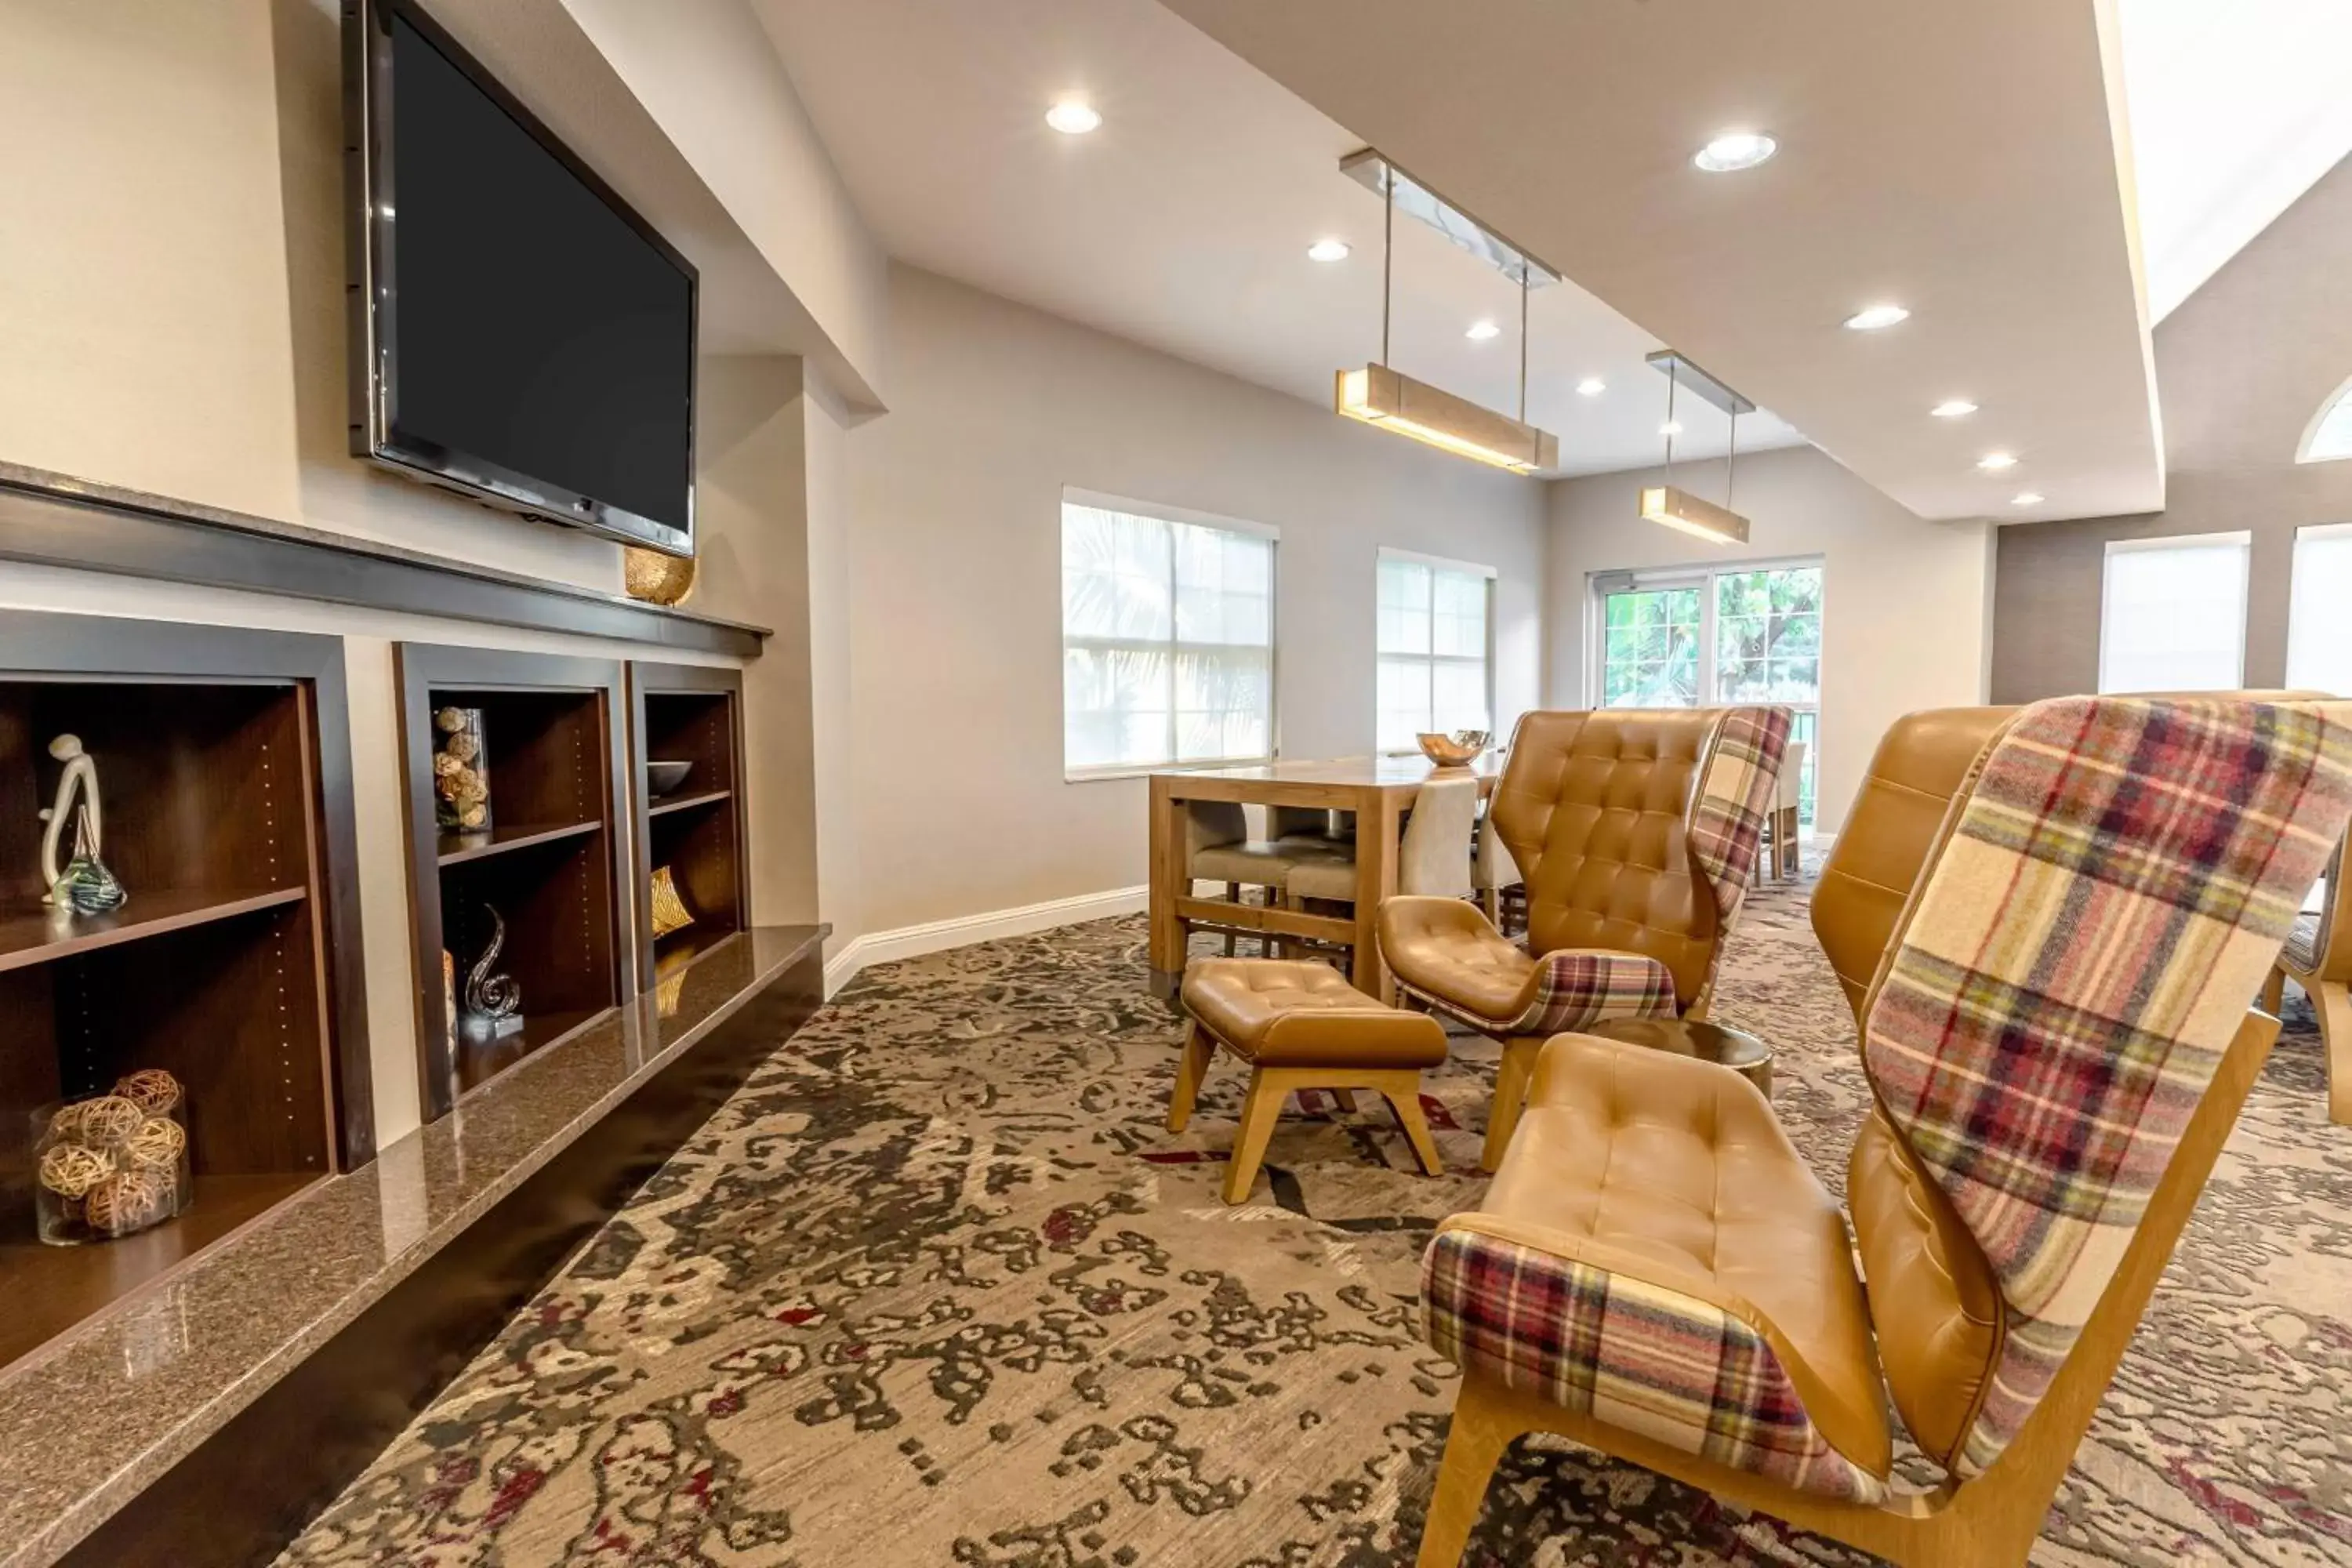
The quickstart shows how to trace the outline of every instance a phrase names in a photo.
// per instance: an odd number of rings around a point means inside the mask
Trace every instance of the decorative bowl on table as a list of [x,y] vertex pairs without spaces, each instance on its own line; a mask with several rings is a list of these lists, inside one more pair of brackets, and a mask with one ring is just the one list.
[[1417,737],[1421,751],[1440,768],[1466,766],[1486,750],[1491,739],[1490,732],[1483,730],[1464,730],[1449,733],[1422,732]]
[[651,796],[661,797],[673,794],[681,787],[694,765],[691,760],[678,761],[647,760],[646,765],[648,790]]

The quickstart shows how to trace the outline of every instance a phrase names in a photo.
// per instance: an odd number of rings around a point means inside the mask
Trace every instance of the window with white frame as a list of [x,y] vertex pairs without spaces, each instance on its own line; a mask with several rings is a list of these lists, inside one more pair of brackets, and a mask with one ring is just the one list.
[[2289,688],[2352,694],[2352,616],[2346,613],[2352,601],[2352,523],[2300,527],[2294,536],[2286,676]]
[[1819,560],[1596,574],[1591,582],[1592,644],[1587,700],[1605,707],[1687,707],[1768,701],[1793,710],[1792,740],[1807,747],[1798,775],[1801,826],[1810,831],[1814,820],[1819,756],[1824,569]]
[[1414,752],[1420,733],[1492,729],[1491,601],[1494,569],[1383,548],[1378,563],[1376,746],[1384,752]]
[[2237,532],[2110,542],[2105,548],[2100,642],[2099,689],[2103,692],[2190,691],[2237,689],[2242,682],[2250,533]]
[[1181,765],[1226,765],[1267,761],[1275,752],[1273,673],[1275,531],[1266,527],[1067,490],[1061,509],[1066,776],[1078,778]]

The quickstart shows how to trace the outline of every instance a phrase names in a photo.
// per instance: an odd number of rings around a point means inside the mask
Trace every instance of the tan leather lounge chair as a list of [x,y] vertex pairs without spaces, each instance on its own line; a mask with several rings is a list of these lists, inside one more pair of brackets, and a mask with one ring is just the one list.
[[[1720,1068],[1589,1037],[1565,1036],[1543,1048],[1520,1132],[1479,1210],[1447,1220],[1423,1262],[1429,1338],[1465,1374],[1418,1563],[1454,1568],[1503,1447],[1531,1429],[1557,1433],[1913,1568],[2002,1568],[2021,1564],[2277,1031],[2276,1020],[2246,1007],[2352,812],[2352,705],[2071,699],[1991,718],[1990,745],[1968,752],[1948,810],[1935,797],[1975,718],[1921,716],[1910,752],[1891,734],[1845,831],[1877,846],[1890,884],[1909,846],[1926,844],[1925,868],[1884,927],[1870,870],[1819,891],[1833,911],[1817,923],[1844,979],[1874,930],[1882,934],[1857,1013],[1874,1103],[1848,1165],[1853,1234],[1751,1086]],[[1924,1493],[1894,1483],[1888,1403],[1947,1479]]]
[[1496,1169],[1516,1125],[1538,1049],[1552,1035],[1617,1016],[1705,1017],[1721,952],[1757,864],[1759,842],[1792,720],[1785,708],[1531,712],[1521,719],[1488,818],[1524,876],[1528,910],[1526,946],[1506,940],[1473,905],[1456,899],[1395,897],[1382,903],[1378,927],[1382,953],[1402,990],[1504,1044],[1482,1165]]

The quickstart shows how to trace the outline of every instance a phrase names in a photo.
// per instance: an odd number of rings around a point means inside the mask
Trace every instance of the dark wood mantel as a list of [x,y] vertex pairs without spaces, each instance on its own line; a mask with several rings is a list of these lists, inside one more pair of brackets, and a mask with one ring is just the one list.
[[640,643],[659,649],[757,658],[769,629],[485,568],[426,553],[0,461],[0,560],[17,562]]

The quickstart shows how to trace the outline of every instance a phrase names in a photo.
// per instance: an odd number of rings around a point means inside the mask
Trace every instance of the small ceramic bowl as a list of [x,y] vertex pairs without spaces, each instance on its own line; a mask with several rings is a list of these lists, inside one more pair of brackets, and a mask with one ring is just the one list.
[[1422,752],[1439,767],[1466,766],[1485,751],[1491,738],[1487,731],[1465,730],[1448,733],[1422,732],[1417,737]]
[[648,788],[652,795],[662,796],[674,793],[682,785],[694,765],[692,761],[671,761],[649,760],[646,763]]

